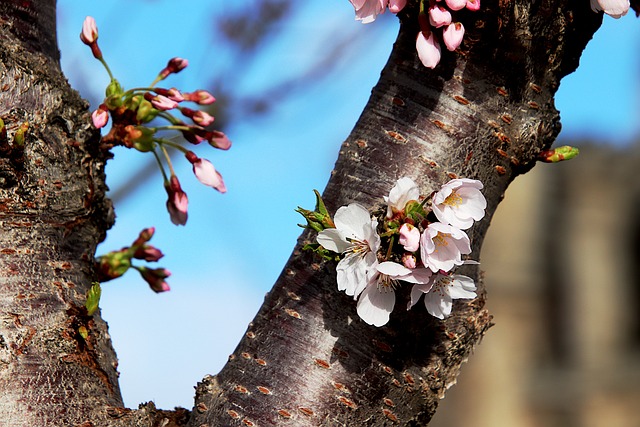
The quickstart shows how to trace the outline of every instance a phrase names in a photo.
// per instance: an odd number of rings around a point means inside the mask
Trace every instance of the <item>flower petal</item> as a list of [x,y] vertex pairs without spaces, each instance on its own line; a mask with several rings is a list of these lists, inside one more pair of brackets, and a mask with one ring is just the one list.
[[395,293],[392,291],[379,291],[377,286],[367,286],[360,296],[357,306],[357,313],[366,323],[378,327],[385,325],[389,320],[390,314],[395,304]]

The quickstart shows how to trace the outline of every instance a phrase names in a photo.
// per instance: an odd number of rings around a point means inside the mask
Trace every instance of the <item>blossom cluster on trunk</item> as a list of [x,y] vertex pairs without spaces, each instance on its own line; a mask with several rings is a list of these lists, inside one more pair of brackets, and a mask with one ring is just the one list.
[[443,319],[451,313],[453,299],[475,299],[475,284],[471,278],[454,273],[458,266],[475,262],[466,258],[471,252],[471,242],[465,231],[484,216],[486,201],[480,190],[484,187],[480,181],[469,179],[452,179],[430,197],[421,197],[418,187],[412,179],[403,176],[383,199],[387,207],[372,214],[362,205],[355,203],[340,207],[331,219],[320,199],[316,212],[299,210],[307,219],[309,227],[318,231],[316,251],[330,259],[339,259],[336,268],[338,289],[357,300],[357,313],[368,325],[381,326],[388,322],[396,301],[395,289],[403,283],[412,283],[411,300],[407,309],[412,308],[423,294],[426,308],[431,315]]

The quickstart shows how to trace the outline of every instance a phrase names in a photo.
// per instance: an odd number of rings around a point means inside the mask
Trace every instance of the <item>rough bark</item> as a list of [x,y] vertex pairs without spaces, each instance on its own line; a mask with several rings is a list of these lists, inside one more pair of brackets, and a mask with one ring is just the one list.
[[[433,72],[420,65],[415,54],[415,38],[418,32],[415,6],[402,13],[400,33],[389,60],[358,123],[342,147],[336,167],[323,196],[330,211],[354,201],[371,208],[381,207],[382,199],[401,175],[413,177],[426,194],[454,176],[480,179],[485,185],[484,193],[488,201],[487,217],[472,229],[472,244],[476,258],[492,214],[510,181],[533,166],[538,152],[549,147],[560,130],[559,117],[552,101],[561,77],[575,69],[580,53],[602,19],[591,12],[587,2],[536,1],[484,2],[482,14],[465,14],[466,40],[458,55],[444,53],[442,62]],[[490,316],[484,308],[485,290],[477,267],[466,269],[479,283],[479,297],[471,302],[456,302],[453,315],[441,322],[416,307],[407,313],[397,309],[386,326],[378,329],[365,324],[356,316],[354,300],[337,291],[334,263],[324,263],[299,248],[314,235],[305,232],[277,282],[226,367],[216,376],[207,378],[199,385],[194,425],[323,425],[366,426],[398,424],[420,426],[427,424],[448,387],[455,383],[461,365],[490,325]],[[396,307],[406,304],[406,290]]]
[[[94,276],[92,262],[96,245],[112,222],[111,206],[104,197],[105,186],[103,169],[106,153],[99,151],[99,134],[91,129],[86,103],[69,87],[60,70],[55,35],[55,1],[42,1],[37,4],[10,1],[0,4],[0,72],[1,76],[0,115],[9,133],[0,140],[0,388],[0,423],[4,426],[76,425],[93,418],[94,414],[107,406],[122,406],[116,371],[117,360],[108,336],[106,325],[97,314],[90,319],[83,310],[85,294]],[[29,123],[22,146],[15,140],[16,131],[25,123]],[[78,332],[82,325],[90,331],[87,339],[82,339]]]
[[[69,88],[60,71],[55,40],[54,0],[26,1],[11,0],[0,3],[0,116],[8,126],[8,137],[0,141],[0,405],[3,426],[64,425],[107,426],[200,425],[426,425],[447,388],[454,383],[460,368],[491,323],[484,307],[485,291],[478,269],[468,267],[467,274],[476,276],[480,296],[474,301],[456,303],[452,317],[440,322],[418,307],[410,311],[397,310],[386,327],[376,329],[358,320],[353,300],[336,290],[334,263],[323,263],[299,247],[314,236],[304,233],[289,262],[226,367],[215,377],[207,377],[198,386],[194,411],[161,412],[149,404],[135,411],[123,408],[117,382],[116,358],[100,314],[88,318],[83,311],[84,296],[95,275],[92,264],[95,247],[113,221],[111,206],[105,198],[104,163],[110,154],[100,149],[98,132],[91,129],[86,104]],[[511,179],[533,167],[537,153],[552,144],[560,125],[552,100],[561,77],[576,68],[581,51],[602,20],[585,2],[556,1],[484,1],[482,12],[461,14],[468,34],[458,54],[444,53],[442,63],[432,72],[418,63],[415,50],[417,4],[412,1],[401,15],[401,30],[390,59],[358,123],[344,145],[323,198],[331,210],[354,201],[374,209],[380,202],[399,176],[413,176],[426,194],[453,176],[482,179],[489,206],[485,220],[473,227],[472,240],[476,258],[492,214]],[[14,134],[24,122],[30,123],[23,147],[14,142]],[[82,325],[90,331],[86,341],[77,332]],[[406,291],[397,303],[400,308],[406,300]]]

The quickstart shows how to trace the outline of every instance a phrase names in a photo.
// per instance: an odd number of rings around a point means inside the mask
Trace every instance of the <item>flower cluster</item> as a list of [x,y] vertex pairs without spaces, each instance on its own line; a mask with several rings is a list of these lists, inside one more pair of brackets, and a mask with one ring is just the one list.
[[356,16],[356,20],[359,20],[363,23],[369,23],[374,21],[377,17],[377,15],[382,14],[388,8],[393,13],[398,13],[406,6],[407,0],[349,0],[355,9]]
[[[184,103],[189,102],[204,106],[214,103],[215,99],[210,93],[204,90],[186,92],[173,88],[161,88],[155,86],[170,75],[179,72],[188,66],[188,60],[180,58],[172,58],[158,74],[151,84],[146,87],[124,90],[120,84],[113,76],[98,46],[98,32],[95,20],[91,17],[87,17],[84,22],[80,36],[81,41],[90,47],[94,57],[103,64],[110,78],[110,82],[106,89],[106,98],[92,114],[92,120],[95,127],[104,128],[112,117],[112,126],[108,134],[103,137],[102,142],[109,147],[119,145],[154,155],[164,178],[164,185],[168,194],[167,207],[172,222],[177,225],[184,225],[187,220],[188,199],[175,173],[167,148],[178,149],[192,165],[195,176],[202,183],[224,193],[226,188],[222,177],[210,161],[200,158],[193,152],[171,138],[164,136],[167,131],[175,131],[191,144],[197,145],[205,141],[215,148],[225,150],[230,148],[231,142],[222,131],[208,129],[215,119],[206,111],[185,107]],[[155,126],[149,126],[153,119],[163,119],[167,124]],[[169,169],[169,175],[164,169],[163,157]],[[172,113],[180,113],[179,117]]]
[[617,19],[625,15],[628,11],[630,7],[630,0],[590,0],[590,4],[593,11],[596,12],[602,11],[607,14]]
[[133,268],[138,271],[154,292],[160,293],[171,290],[169,286],[164,280],[172,274],[168,270],[161,268],[152,269],[144,266],[137,266],[132,264],[133,259],[143,260],[149,262],[156,262],[164,256],[161,251],[148,243],[156,230],[152,227],[141,231],[137,239],[133,242],[131,246],[125,247],[117,251],[113,251],[96,258],[96,265],[98,273],[98,282],[105,282],[120,277],[131,268]]
[[452,179],[430,197],[421,199],[417,184],[407,176],[398,180],[385,199],[386,207],[372,216],[363,206],[353,203],[338,209],[331,220],[319,196],[317,211],[297,209],[307,220],[307,227],[318,230],[317,245],[312,248],[323,255],[339,259],[336,269],[338,289],[357,300],[357,313],[366,323],[381,327],[388,322],[396,300],[395,291],[402,282],[413,284],[409,309],[424,295],[425,308],[432,315],[442,320],[451,313],[453,299],[471,299],[476,297],[474,283],[471,278],[454,273],[458,266],[476,262],[465,259],[471,252],[470,240],[465,231],[484,216],[486,201],[480,190],[484,187],[480,181],[468,179]]
[[[425,67],[434,68],[439,62],[441,58],[441,41],[449,51],[455,51],[462,42],[465,31],[463,24],[455,19],[456,12],[465,9],[471,11],[477,11],[480,7],[480,0],[421,0],[418,19],[420,30],[416,39],[416,49],[420,60]],[[356,19],[366,23],[373,22],[378,14],[383,13],[388,5],[390,11],[397,13],[406,6],[406,0],[350,0],[356,11]]]

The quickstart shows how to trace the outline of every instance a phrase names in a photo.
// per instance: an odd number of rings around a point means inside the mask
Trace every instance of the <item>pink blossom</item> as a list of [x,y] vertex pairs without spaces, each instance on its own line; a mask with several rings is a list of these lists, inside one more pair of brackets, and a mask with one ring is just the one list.
[[82,30],[80,34],[80,38],[83,43],[90,46],[96,42],[98,38],[98,31],[96,23],[94,18],[90,16],[87,16],[84,21],[82,26]]
[[478,11],[480,8],[480,0],[467,0],[466,7],[468,10],[473,11]]
[[432,26],[436,28],[441,27],[445,25],[449,25],[452,21],[452,16],[450,11],[441,5],[434,5],[429,8],[429,21]]
[[389,4],[388,7],[390,11],[391,12],[395,14],[399,13],[402,9],[406,6],[407,0],[389,0]]
[[419,230],[411,224],[406,223],[401,226],[399,233],[400,235],[398,242],[401,245],[403,245],[404,250],[408,252],[414,252],[418,250],[421,236]]
[[185,154],[187,158],[193,167],[193,171],[197,179],[203,184],[211,187],[222,193],[226,193],[226,187],[220,173],[215,168],[211,162],[205,159],[198,158],[193,152],[190,151]]
[[425,67],[433,69],[439,63],[441,56],[440,46],[438,42],[435,41],[433,33],[429,34],[426,38],[423,31],[419,31],[416,42],[416,47],[419,59]]
[[365,24],[372,22],[377,18],[377,15],[384,13],[386,7],[389,1],[390,0],[349,0],[355,9],[356,17],[355,19],[360,21]]
[[467,4],[467,0],[445,0],[445,1],[450,10],[456,11],[465,8]]
[[103,127],[108,123],[109,117],[109,112],[107,107],[105,104],[101,104],[92,114],[92,121],[95,127],[99,129]]
[[592,10],[595,12],[602,11],[616,19],[622,16],[626,15],[630,6],[629,0],[591,0],[590,2]]
[[461,43],[463,39],[465,30],[463,25],[459,22],[455,22],[447,26],[443,33],[443,40],[446,46],[449,51],[454,51],[458,48]]
[[174,175],[172,175],[169,182],[165,184],[165,188],[168,194],[168,199],[166,204],[172,223],[176,225],[185,225],[188,218],[188,199],[186,193],[181,188],[178,178]]

